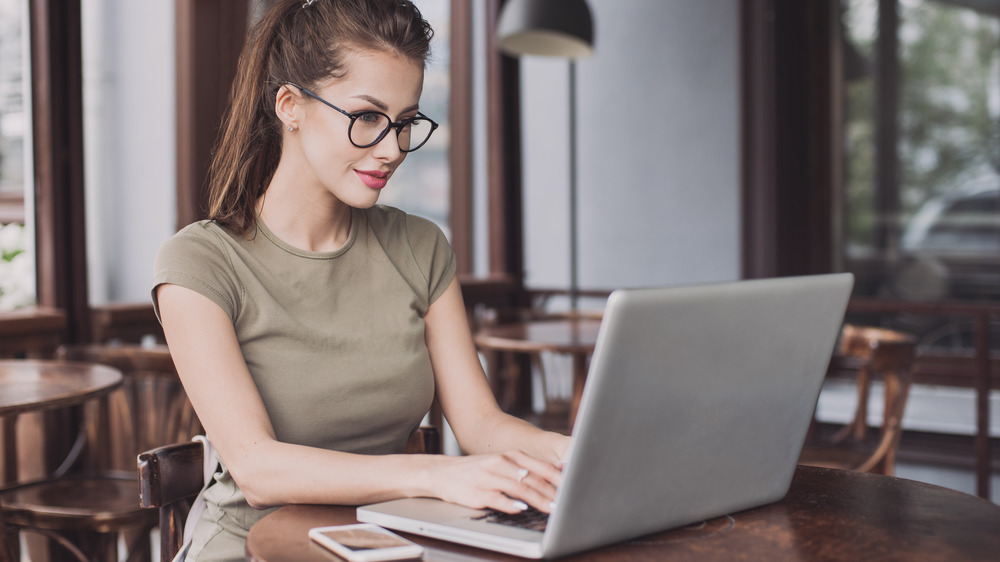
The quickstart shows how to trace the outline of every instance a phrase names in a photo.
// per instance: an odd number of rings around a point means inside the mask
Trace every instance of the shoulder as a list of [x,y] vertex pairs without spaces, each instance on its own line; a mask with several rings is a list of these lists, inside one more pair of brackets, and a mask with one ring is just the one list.
[[208,219],[189,224],[180,230],[164,242],[157,253],[157,258],[174,256],[178,254],[183,255],[190,252],[201,253],[205,252],[216,253],[226,245],[223,239],[232,237],[226,230]]
[[442,229],[430,220],[387,206],[376,206],[365,210],[370,229],[392,261],[424,298],[424,303],[428,305],[442,293],[454,275],[457,267],[455,256]]
[[166,240],[160,247],[157,253],[155,261],[157,269],[182,267],[186,264],[201,263],[215,259],[228,259],[228,251],[225,249],[233,243],[233,235],[213,221],[206,220],[190,224],[179,231]]
[[216,223],[207,220],[191,224],[170,237],[161,245],[154,260],[153,295],[154,307],[158,310],[156,287],[165,283],[179,285],[193,290],[216,302],[231,318],[235,318],[243,293],[234,265],[234,246],[240,243],[239,236],[231,233]]
[[364,210],[370,228],[378,235],[397,236],[402,236],[409,239],[411,243],[422,240],[446,240],[445,235],[439,226],[430,220],[416,215],[409,214],[397,208],[383,205],[377,205]]

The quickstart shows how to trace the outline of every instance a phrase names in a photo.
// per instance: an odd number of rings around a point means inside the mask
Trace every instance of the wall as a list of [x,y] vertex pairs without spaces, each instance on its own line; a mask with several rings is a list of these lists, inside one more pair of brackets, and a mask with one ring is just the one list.
[[[578,93],[579,279],[583,288],[607,288],[729,280],[739,278],[739,133],[738,2],[734,0],[589,0],[595,22],[595,55],[577,62]],[[527,284],[535,287],[568,286],[568,62],[562,59],[522,57],[523,147]]]
[[82,3],[83,33],[85,127],[85,174],[87,205],[88,282],[91,304],[113,302],[149,302],[153,259],[158,246],[175,231],[175,104],[174,3],[126,0],[89,0]]

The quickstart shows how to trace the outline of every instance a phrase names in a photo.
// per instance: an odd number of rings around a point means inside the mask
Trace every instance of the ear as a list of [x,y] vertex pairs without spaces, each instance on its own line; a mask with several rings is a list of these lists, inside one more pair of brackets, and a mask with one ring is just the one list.
[[299,105],[298,101],[302,95],[295,88],[287,84],[280,87],[276,94],[275,105],[274,109],[277,116],[282,123],[285,129],[290,127],[294,129],[298,127]]

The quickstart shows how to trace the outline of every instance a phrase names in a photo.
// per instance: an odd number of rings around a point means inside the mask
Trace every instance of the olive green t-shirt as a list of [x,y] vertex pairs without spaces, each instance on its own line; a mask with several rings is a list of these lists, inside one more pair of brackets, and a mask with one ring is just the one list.
[[[368,454],[399,453],[429,408],[434,394],[433,375],[424,336],[424,317],[430,304],[443,293],[455,275],[455,258],[441,230],[429,221],[387,206],[352,210],[350,234],[344,246],[333,252],[308,252],[288,246],[259,222],[255,236],[236,235],[212,221],[202,221],[188,226],[166,241],[155,258],[153,300],[159,314],[155,287],[166,282],[190,288],[217,304],[231,319],[247,365],[265,405],[278,440],[339,451]],[[200,560],[244,559],[243,542],[250,526],[268,512],[251,509],[223,466],[205,495],[206,510],[196,528],[190,555]],[[207,371],[196,376],[213,376]]]

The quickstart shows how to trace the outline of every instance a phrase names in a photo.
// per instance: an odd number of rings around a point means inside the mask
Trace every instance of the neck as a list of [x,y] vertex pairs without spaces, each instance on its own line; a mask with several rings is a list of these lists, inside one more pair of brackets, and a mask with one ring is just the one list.
[[279,168],[264,194],[257,202],[257,211],[260,219],[276,236],[289,245],[302,250],[316,252],[327,252],[337,250],[347,242],[351,226],[351,208],[324,189],[312,190],[281,177]]

